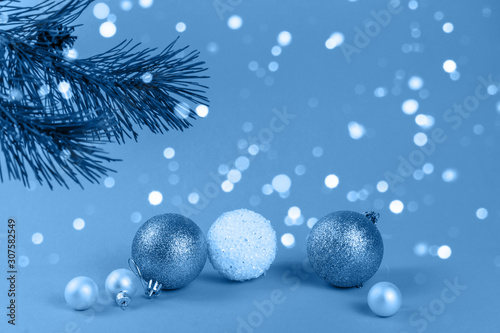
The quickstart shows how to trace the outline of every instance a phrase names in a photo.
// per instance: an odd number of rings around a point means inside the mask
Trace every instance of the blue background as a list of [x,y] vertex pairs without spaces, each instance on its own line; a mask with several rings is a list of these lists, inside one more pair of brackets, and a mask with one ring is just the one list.
[[[324,44],[333,32],[342,32],[346,44],[354,45],[355,27],[362,29],[371,18],[370,11],[387,9],[387,1],[235,1],[221,17],[211,1],[156,1],[151,8],[141,8],[136,1],[131,11],[122,11],[119,1],[107,1],[116,19],[117,34],[108,40],[99,35],[100,23],[88,8],[78,21],[76,48],[81,58],[102,52],[124,39],[141,40],[146,47],[163,47],[179,35],[174,26],[181,21],[187,25],[177,44],[199,49],[209,68],[210,113],[187,131],[155,135],[141,131],[139,143],[109,144],[104,148],[123,162],[113,163],[115,186],[85,184],[84,191],[72,183],[70,190],[37,185],[29,190],[13,180],[0,184],[0,248],[6,253],[7,218],[17,218],[18,261],[23,255],[18,277],[17,322],[15,329],[6,325],[6,279],[0,279],[1,328],[22,332],[151,332],[160,331],[235,332],[243,320],[253,332],[289,331],[348,332],[496,332],[500,330],[500,312],[499,180],[500,100],[495,89],[456,130],[442,118],[446,110],[474,95],[480,76],[500,81],[498,61],[500,50],[499,20],[500,6],[496,1],[401,1],[402,11],[347,62],[341,48],[327,49]],[[181,211],[180,206],[196,209],[190,216],[205,233],[221,213],[242,207],[254,210],[271,220],[279,239],[287,232],[295,236],[295,247],[288,248],[279,243],[277,257],[266,276],[242,284],[225,280],[208,263],[198,279],[183,289],[163,293],[158,299],[148,300],[137,294],[130,308],[122,312],[103,296],[92,310],[74,312],[64,301],[63,292],[67,282],[80,274],[93,278],[102,292],[105,278],[112,270],[127,266],[132,239],[140,224],[156,214]],[[336,210],[375,211],[382,213],[378,226],[384,238],[385,256],[379,271],[360,289],[340,289],[331,287],[315,275],[296,270],[306,257],[307,220]],[[417,180],[411,175],[400,185],[381,194],[375,187],[388,171],[397,174],[401,156],[406,159],[418,148],[412,139],[417,132],[430,133],[440,127],[447,137],[424,162],[433,164],[433,171]],[[249,167],[230,193],[220,192],[203,206],[189,203],[188,195],[212,182],[220,167],[243,155],[251,158]],[[383,280],[397,284],[403,295],[403,306],[392,318],[378,318],[368,308],[366,298],[370,286]],[[285,109],[296,117],[253,157],[237,146],[268,127],[276,109]],[[288,197],[262,194],[262,187],[279,174],[287,174],[292,182]],[[467,288],[443,309],[439,308],[442,291],[455,279]],[[258,312],[258,303],[269,301],[272,290],[282,291],[284,299],[268,316]],[[277,57],[270,53],[280,31],[290,31],[293,41]],[[305,223],[289,226],[283,222],[291,206],[299,206]],[[442,311],[430,320],[410,321],[411,314],[430,306]],[[357,141],[349,136],[348,125],[353,120],[363,125],[367,133]],[[433,115],[436,124],[425,131],[414,122],[416,114]],[[454,59],[461,77],[454,81],[443,69],[444,60]],[[419,110],[411,116],[402,112],[401,104],[409,98],[419,101]],[[227,19],[235,13],[244,20],[240,30],[229,29]],[[147,201],[150,191],[161,191],[164,201],[155,207]],[[410,89],[407,82],[412,76],[421,76],[425,85],[419,90]],[[441,174],[448,168],[456,169],[458,177],[455,182],[444,182]],[[324,181],[328,174],[338,175],[339,187],[327,190]],[[453,252],[447,260],[437,256],[435,248],[447,244]],[[393,214],[388,205],[395,199],[406,205],[401,214]],[[364,200],[349,201],[346,194],[363,190]],[[166,146],[175,148],[175,158],[168,160],[162,155]],[[75,231],[72,223],[77,217],[85,220],[85,228]],[[485,219],[476,218],[476,211],[483,206],[489,213]],[[453,22],[454,31],[446,34],[442,27],[445,22]],[[43,233],[43,243],[33,244],[32,234]],[[374,92],[380,87],[388,89],[385,97],[376,97]],[[272,73],[267,67],[271,61],[279,62],[279,69]],[[296,165],[306,166],[305,175],[295,174]],[[135,211],[143,217],[138,224],[130,220]],[[253,60],[266,72],[248,69]],[[6,255],[0,262],[3,277],[6,270]],[[313,148],[322,147],[323,155],[315,157]],[[250,132],[243,131],[244,123],[253,124]],[[441,10],[443,20],[434,17]]]

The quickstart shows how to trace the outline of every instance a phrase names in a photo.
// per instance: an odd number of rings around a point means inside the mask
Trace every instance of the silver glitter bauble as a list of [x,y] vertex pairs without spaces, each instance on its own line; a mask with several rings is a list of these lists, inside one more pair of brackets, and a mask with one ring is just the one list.
[[206,263],[207,255],[207,244],[201,229],[191,220],[179,214],[162,214],[151,218],[140,227],[134,238],[132,246],[132,257],[140,271],[145,281],[153,280],[162,284],[164,289],[178,289],[188,284],[198,276]]
[[350,211],[338,211],[325,216],[315,224],[308,238],[307,249],[309,260],[313,268],[319,276],[331,284],[338,287],[349,287],[360,286],[374,275],[378,269],[383,257],[383,242],[380,233],[375,225],[378,215],[374,212],[362,214]]

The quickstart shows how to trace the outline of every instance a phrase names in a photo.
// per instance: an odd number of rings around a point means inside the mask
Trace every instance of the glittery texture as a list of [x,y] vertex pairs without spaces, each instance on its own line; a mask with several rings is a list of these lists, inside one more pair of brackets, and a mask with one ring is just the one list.
[[269,221],[259,214],[249,210],[243,209],[233,211],[224,213],[216,220],[209,230],[207,239],[209,252],[209,259],[215,269],[222,275],[228,279],[236,281],[243,281],[259,277],[267,271],[275,258],[277,249],[276,240],[276,234]]
[[175,214],[162,214],[151,218],[140,227],[135,236],[132,246],[132,257],[140,269],[144,280],[152,279],[163,284],[163,289],[176,289],[187,285],[199,275],[205,264],[207,256],[207,246],[205,238],[200,228],[191,220],[181,215]]
[[310,263],[317,274],[331,284],[338,287],[350,287],[359,286],[372,277],[378,269],[383,257],[383,242],[380,234],[374,223],[368,218],[360,213],[349,211],[339,211],[330,214],[319,220],[312,229],[307,242],[307,250]]

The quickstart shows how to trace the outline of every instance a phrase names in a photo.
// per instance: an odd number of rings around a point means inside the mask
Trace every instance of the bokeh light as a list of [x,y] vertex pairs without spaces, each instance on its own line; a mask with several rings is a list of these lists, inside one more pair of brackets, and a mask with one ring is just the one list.
[[486,208],[478,208],[476,212],[476,217],[481,220],[483,220],[487,218],[488,216],[488,212]]
[[389,207],[390,211],[395,214],[401,214],[404,208],[404,203],[399,200],[394,200],[390,203]]
[[282,235],[281,239],[281,243],[287,248],[293,248],[295,245],[295,237],[290,233],[286,233]]
[[42,243],[44,238],[42,234],[43,233],[37,232],[32,235],[32,242],[37,245],[38,245]]
[[326,177],[324,182],[325,182],[326,187],[332,189],[337,187],[339,183],[339,179],[335,174],[331,174]]
[[231,16],[230,16],[227,22],[228,27],[233,30],[237,30],[240,29],[243,24],[243,21],[241,17],[237,15],[233,15]]
[[291,184],[291,180],[288,176],[284,174],[280,174],[280,175],[275,176],[272,181],[272,185],[273,189],[280,193],[284,193],[290,190]]
[[73,222],[73,228],[76,230],[82,230],[85,226],[85,221],[81,218],[76,218]]
[[161,192],[157,191],[153,191],[149,193],[148,199],[150,204],[154,206],[161,204],[161,203],[163,200],[163,196]]

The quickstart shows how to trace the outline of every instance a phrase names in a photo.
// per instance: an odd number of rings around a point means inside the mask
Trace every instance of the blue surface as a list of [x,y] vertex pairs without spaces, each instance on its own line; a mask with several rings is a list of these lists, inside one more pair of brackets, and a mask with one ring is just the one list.
[[[276,1],[222,1],[234,9],[219,15],[211,1],[156,1],[151,8],[141,9],[135,1],[131,12],[121,11],[119,1],[107,1],[117,18],[118,34],[107,40],[99,35],[99,22],[89,9],[81,16],[76,47],[81,58],[103,51],[128,37],[152,47],[163,47],[178,35],[174,25],[182,21],[188,26],[178,43],[200,49],[210,69],[210,114],[194,123],[194,127],[184,133],[172,132],[162,136],[142,132],[139,143],[105,146],[111,154],[124,160],[111,166],[117,169],[114,187],[87,184],[83,190],[74,185],[70,190],[37,186],[29,191],[16,181],[0,184],[0,269],[1,331],[36,332],[288,332],[499,332],[500,255],[499,236],[500,99],[493,82],[490,93],[467,118],[445,119],[446,110],[474,95],[480,76],[500,81],[498,61],[500,50],[499,22],[500,6],[497,1],[402,1],[402,10],[348,62],[340,46],[329,51],[324,44],[334,31],[345,35],[344,45],[354,45],[355,27],[363,28],[372,11],[387,8],[387,1],[284,2]],[[252,209],[270,219],[279,237],[288,232],[296,237],[293,249],[279,244],[277,258],[265,277],[239,284],[225,280],[208,263],[199,277],[185,288],[165,293],[151,301],[137,295],[130,308],[122,312],[103,296],[93,309],[77,313],[64,304],[64,287],[74,276],[85,275],[95,280],[102,292],[106,276],[114,269],[126,267],[133,237],[140,224],[156,214],[171,212],[188,214],[205,232],[222,212],[240,208]],[[307,219],[321,217],[335,210],[378,210],[381,214],[378,226],[384,239],[385,255],[379,271],[361,289],[335,289],[301,267],[306,255]],[[277,109],[295,115],[251,161],[241,180],[229,194],[219,190],[217,195],[194,206],[187,201],[189,194],[225,177],[218,174],[218,167],[248,153],[238,148],[239,139],[251,140],[270,125]],[[375,187],[388,171],[397,175],[401,157],[407,160],[416,149],[413,136],[418,132],[430,133],[440,127],[446,137],[425,160],[427,173],[418,172],[382,194]],[[19,268],[16,329],[6,324],[6,246],[7,218],[17,218]],[[403,294],[402,309],[391,318],[376,317],[365,302],[370,287],[380,281],[393,282]],[[286,174],[293,180],[288,198],[263,194],[261,188],[279,174]],[[290,31],[293,41],[276,57],[270,53],[280,31]],[[289,226],[283,222],[291,206],[299,207],[305,223]],[[416,114],[433,115],[436,124],[425,131],[414,122]],[[351,120],[363,125],[367,133],[357,141],[350,137],[348,127]],[[446,59],[454,59],[461,77],[454,81],[442,68]],[[406,99],[417,99],[420,108],[413,116],[401,112],[401,105]],[[243,26],[237,30],[228,29],[227,20],[233,13],[243,17]],[[164,201],[156,207],[148,203],[148,194],[154,190],[162,192]],[[421,76],[425,85],[418,91],[411,90],[407,83],[411,76]],[[336,174],[340,180],[338,187],[328,190],[323,182],[328,174]],[[450,167],[459,175],[454,182],[444,182],[441,174]],[[453,252],[447,260],[435,255],[441,245],[448,245]],[[388,205],[398,199],[405,205],[401,214],[393,214]],[[175,148],[175,157],[169,161],[162,156],[166,146]],[[73,228],[75,218],[84,218],[85,226],[81,231]],[[446,34],[441,27],[446,22],[452,22],[455,30]],[[348,192],[357,192],[364,200],[348,201]],[[33,244],[32,234],[43,233],[43,243]],[[279,62],[279,70],[271,73],[267,67],[271,61]],[[475,216],[480,207],[488,210],[485,220]],[[385,97],[374,96],[379,86],[388,89]],[[143,215],[139,224],[130,220],[134,211]],[[295,174],[296,165],[306,166],[305,175]],[[253,60],[263,69],[255,72],[248,69]],[[246,121],[254,126],[249,133],[242,131]],[[313,156],[314,147],[322,147],[323,155]],[[466,287],[458,290],[448,287],[455,282]],[[418,312],[430,307],[428,318]],[[443,20],[434,17],[441,10]]]

